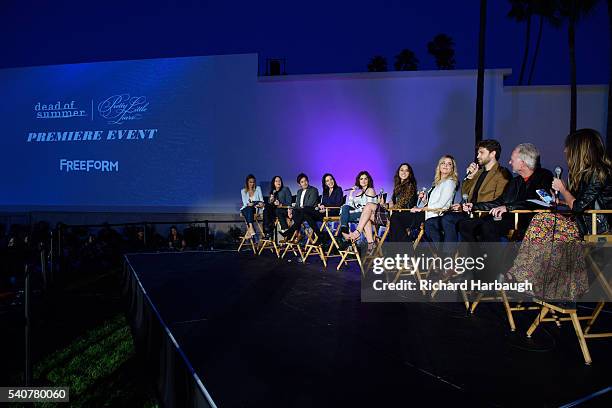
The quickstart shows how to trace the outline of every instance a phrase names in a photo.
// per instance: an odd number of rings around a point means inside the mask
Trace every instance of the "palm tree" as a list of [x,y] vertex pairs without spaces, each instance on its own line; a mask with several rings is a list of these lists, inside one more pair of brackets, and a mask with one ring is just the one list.
[[451,37],[450,37],[445,34],[437,34],[432,41],[428,42],[428,52],[435,58],[438,69],[454,69],[455,65],[455,61],[454,57],[455,53],[454,48],[455,44]]
[[575,45],[575,31],[577,22],[591,12],[598,0],[558,0],[557,6],[560,16],[564,19],[568,21],[568,38],[570,57],[570,71],[571,93],[570,132],[574,132],[577,127],[577,95],[576,72]]
[[399,54],[395,56],[395,62],[394,66],[396,71],[410,71],[417,70],[419,61],[415,54],[412,50],[407,49],[403,49]]
[[545,21],[552,25],[553,27],[558,28],[560,25],[560,20],[556,12],[556,0],[538,0],[533,3],[533,13],[539,17],[539,26],[535,49],[530,68],[527,84],[531,85],[534,72],[542,38],[543,26]]
[[532,16],[534,12],[534,2],[538,2],[533,0],[510,0],[511,8],[507,16],[519,22],[526,21],[526,30],[524,50],[521,66],[519,77],[518,85],[522,85],[524,75],[529,53]]
[[386,72],[387,70],[387,61],[385,57],[378,55],[373,57],[367,67],[369,72]]
[[486,18],[486,0],[480,0],[480,18],[479,39],[478,62],[477,92],[476,107],[475,136],[476,143],[482,140],[483,134],[483,115],[484,93],[484,73],[485,51]]

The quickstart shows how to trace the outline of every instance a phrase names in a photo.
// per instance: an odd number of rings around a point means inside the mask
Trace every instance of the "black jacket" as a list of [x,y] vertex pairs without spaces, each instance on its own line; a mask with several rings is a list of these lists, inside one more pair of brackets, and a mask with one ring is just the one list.
[[316,206],[319,202],[319,194],[317,188],[309,185],[305,190],[301,188],[297,190],[296,199],[296,208],[300,208],[301,194],[305,194],[303,205],[303,207],[312,207]]
[[473,210],[488,210],[500,206],[505,205],[508,211],[526,209],[537,209],[542,207],[530,202],[526,200],[533,199],[541,200],[535,190],[542,189],[548,192],[551,188],[553,179],[553,175],[548,169],[539,168],[534,171],[526,183],[522,176],[518,175],[508,182],[503,194],[493,201],[474,203]]
[[[595,209],[612,209],[612,189],[611,176],[609,175],[604,181],[598,180],[594,175],[589,182],[582,181],[576,194],[572,209],[573,213],[581,213],[586,210]],[[591,214],[578,214],[576,217],[576,222],[582,235],[591,234]],[[597,233],[600,234],[610,230],[610,225],[609,218],[606,214],[597,215]]]
[[281,206],[290,206],[292,201],[292,196],[291,192],[289,188],[285,186],[284,186],[278,191],[274,191],[271,193],[274,197],[274,199],[279,201]]

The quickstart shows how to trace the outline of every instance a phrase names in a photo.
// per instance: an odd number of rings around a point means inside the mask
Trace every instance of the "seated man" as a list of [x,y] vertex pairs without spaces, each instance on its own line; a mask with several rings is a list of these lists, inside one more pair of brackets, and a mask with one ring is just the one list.
[[[514,217],[507,212],[514,210],[525,210],[541,208],[537,204],[527,201],[531,199],[541,199],[535,191],[540,189],[549,190],[554,176],[549,170],[539,167],[539,152],[533,144],[525,143],[517,146],[513,151],[509,162],[514,173],[518,174],[507,185],[503,194],[496,199],[487,202],[465,203],[462,207],[463,211],[468,212],[475,210],[484,210],[489,211],[489,215],[465,219],[458,222],[457,226],[462,242],[498,242],[514,227]],[[532,216],[528,214],[520,218],[519,231],[525,231]],[[449,270],[444,273],[444,278],[449,279],[458,275],[457,271]]]
[[297,176],[297,181],[301,188],[297,192],[295,206],[293,210],[293,225],[286,230],[280,232],[285,238],[292,237],[293,233],[300,228],[303,222],[306,220],[316,236],[315,242],[320,242],[320,232],[317,226],[317,221],[318,216],[317,211],[315,208],[319,203],[319,194],[317,188],[309,185],[308,177],[303,173]]
[[[539,152],[533,144],[525,143],[517,146],[513,151],[509,162],[514,173],[519,174],[508,183],[503,194],[496,199],[487,202],[467,203],[463,204],[463,210],[467,212],[474,210],[488,210],[490,215],[463,220],[458,223],[457,227],[462,240],[469,242],[497,242],[514,227],[514,217],[507,211],[518,210],[525,210],[541,208],[537,204],[527,201],[531,199],[541,199],[535,191],[541,189],[549,191],[552,184],[553,175],[549,170],[539,167]],[[530,217],[522,217],[519,229],[525,229],[529,223]]]
[[[502,195],[508,183],[512,177],[509,171],[504,167],[499,164],[498,160],[501,154],[501,146],[497,140],[490,139],[481,141],[476,145],[477,155],[477,163],[471,163],[467,170],[467,175],[461,187],[462,196],[467,198],[464,202],[474,203],[487,202],[495,200]],[[461,204],[453,204],[450,210],[444,214],[441,220],[441,226],[443,230],[443,241],[450,244],[444,244],[444,252],[449,254],[454,252],[458,238],[457,224],[461,221],[469,218],[468,213],[464,212]]]

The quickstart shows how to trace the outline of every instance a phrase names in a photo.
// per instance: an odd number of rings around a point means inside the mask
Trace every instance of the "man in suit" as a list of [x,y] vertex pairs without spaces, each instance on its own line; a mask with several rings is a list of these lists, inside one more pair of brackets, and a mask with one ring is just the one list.
[[297,178],[297,181],[301,188],[297,192],[295,206],[293,210],[293,224],[289,229],[280,232],[285,238],[292,237],[293,233],[300,228],[305,220],[314,232],[316,237],[315,242],[320,242],[321,238],[319,229],[317,226],[317,212],[315,207],[319,202],[319,193],[317,189],[309,184],[309,179],[304,173],[300,173]]

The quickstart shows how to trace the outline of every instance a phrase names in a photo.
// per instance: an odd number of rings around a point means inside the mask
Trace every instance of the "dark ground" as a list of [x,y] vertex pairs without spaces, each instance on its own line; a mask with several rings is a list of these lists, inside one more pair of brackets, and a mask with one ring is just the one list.
[[[571,324],[565,323],[560,328],[545,322],[528,342],[523,335],[534,317],[534,312],[516,313],[517,333],[510,333],[502,306],[498,303],[481,304],[473,316],[466,315],[463,305],[451,303],[360,303],[360,275],[355,267],[338,272],[333,264],[325,270],[314,260],[305,265],[268,256],[255,257],[250,253],[223,252],[213,253],[195,253],[130,255],[129,259],[153,302],[218,406],[226,407],[267,406],[289,407],[358,406],[390,407],[403,406],[554,407],[563,406],[612,385],[612,355],[609,340],[595,339],[588,342],[594,364],[585,366]],[[578,406],[612,406],[612,391]],[[612,323],[609,313],[605,313],[597,323],[599,329],[609,329]]]

